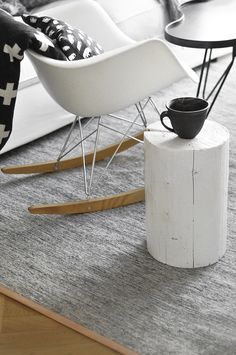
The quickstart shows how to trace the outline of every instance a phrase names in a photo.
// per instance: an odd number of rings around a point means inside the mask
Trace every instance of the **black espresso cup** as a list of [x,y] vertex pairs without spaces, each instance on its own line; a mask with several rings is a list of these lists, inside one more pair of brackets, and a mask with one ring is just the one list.
[[[166,105],[167,111],[162,112],[160,116],[161,122],[164,127],[170,131],[176,133],[180,138],[189,139],[195,138],[202,128],[205,120],[207,116],[209,105],[207,101],[203,99],[199,98],[191,97],[184,97],[180,98],[176,98],[172,100]],[[168,117],[171,123],[172,127],[167,126],[164,122],[164,117]]]

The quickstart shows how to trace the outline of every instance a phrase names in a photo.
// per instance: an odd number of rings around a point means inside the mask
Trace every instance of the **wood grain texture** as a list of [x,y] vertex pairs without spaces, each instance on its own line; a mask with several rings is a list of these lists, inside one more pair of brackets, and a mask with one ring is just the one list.
[[[0,355],[63,355],[67,354],[74,355],[80,354],[87,355],[110,355],[121,354],[134,355],[137,354],[115,343],[108,339],[102,337],[62,317],[19,295],[18,295],[2,286],[0,286]],[[9,297],[3,294],[7,294],[11,297]]]
[[[1,171],[6,174],[26,174],[41,173],[45,173],[65,170],[75,168],[82,166],[83,162],[82,156],[65,159],[58,162],[56,160],[52,161],[31,164],[16,166],[2,167]],[[103,160],[112,155],[118,147],[119,143],[115,143],[97,151],[96,157],[96,161]],[[119,149],[117,153],[124,151],[137,144],[139,142],[130,138],[124,140]],[[87,164],[91,164],[93,159],[93,151],[87,154],[85,159]],[[144,132],[142,131],[133,136],[137,139],[142,140]]]
[[49,204],[35,205],[28,208],[29,212],[33,214],[77,214],[94,212],[103,211],[109,209],[125,206],[135,203],[139,202],[144,201],[145,197],[144,188],[130,190],[126,192],[94,199],[83,200],[71,202],[56,204]]
[[[145,133],[145,171],[147,242],[149,252],[158,260],[172,266],[190,268],[207,266],[213,264],[223,256],[226,250],[227,224],[227,203],[229,156],[229,133],[223,126],[211,121],[207,121],[199,135],[194,139],[181,139],[173,133],[155,130]],[[161,128],[157,123],[156,128]]]

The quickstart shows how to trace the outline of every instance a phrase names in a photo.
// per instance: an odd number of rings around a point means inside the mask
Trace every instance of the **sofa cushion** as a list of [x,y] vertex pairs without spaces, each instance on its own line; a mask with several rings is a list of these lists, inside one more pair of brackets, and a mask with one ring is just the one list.
[[14,16],[17,15],[23,14],[26,10],[26,9],[23,4],[22,4],[20,0],[8,0],[6,1],[0,0],[0,8],[5,11],[9,13]]
[[165,1],[170,1],[168,0],[109,0],[96,0],[104,9],[119,28],[127,35],[131,38],[138,41],[150,38],[157,37],[162,37],[164,28],[167,22],[167,13],[164,5]]
[[22,17],[25,22],[30,25],[40,30],[58,45],[64,54],[70,61],[88,58],[95,55],[101,54],[103,51],[102,47],[95,41],[85,33],[81,30],[73,27],[64,22],[51,17],[45,16],[40,17],[31,15],[23,15]]
[[35,8],[52,3],[54,3],[57,1],[62,1],[60,0],[0,0],[0,8],[8,12],[9,13],[14,16],[19,16],[26,12],[27,11],[33,10]]
[[31,10],[35,8],[36,7],[42,6],[50,3],[58,1],[59,0],[20,0],[20,2],[24,5],[27,10]]

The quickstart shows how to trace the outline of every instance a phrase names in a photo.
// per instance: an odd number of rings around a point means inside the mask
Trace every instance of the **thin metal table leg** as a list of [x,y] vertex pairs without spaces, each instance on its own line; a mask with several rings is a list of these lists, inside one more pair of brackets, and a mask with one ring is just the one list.
[[204,55],[203,61],[202,63],[200,76],[197,90],[196,97],[199,97],[200,91],[202,84],[204,71],[206,63],[207,53],[208,53],[208,49],[206,49]]
[[[212,49],[210,49],[210,53],[207,61],[208,48],[205,51],[201,69],[200,76],[200,77],[197,90],[196,97],[199,97],[202,86],[203,84],[202,98],[206,99],[208,101],[215,91],[216,91],[215,95],[213,98],[208,111],[208,116],[217,98],[232,67],[234,63],[234,61],[236,54],[236,47],[233,47],[232,52],[232,59],[221,76],[216,83],[206,98],[205,97],[206,89],[208,78],[209,71],[210,67],[210,63],[211,59]],[[205,70],[206,70],[206,74],[205,74]],[[205,75],[205,79],[204,77],[204,73]]]
[[[232,60],[226,69],[222,77],[221,76],[221,80],[222,80],[220,85],[211,103],[208,111],[208,116],[210,112],[220,92],[226,79],[227,78],[230,71],[233,65],[234,61],[234,57],[233,56]],[[219,84],[219,81],[218,82]]]
[[207,61],[206,72],[205,76],[203,89],[202,94],[203,99],[205,99],[205,95],[207,83],[209,71],[211,62],[212,50],[211,48],[210,51],[209,56]]
[[89,185],[88,196],[90,196],[91,192],[91,191],[93,180],[94,171],[96,159],[97,149],[98,142],[100,130],[100,126],[101,116],[100,116],[96,118],[98,118],[97,127],[97,130],[94,145],[94,150],[92,164],[90,178]]

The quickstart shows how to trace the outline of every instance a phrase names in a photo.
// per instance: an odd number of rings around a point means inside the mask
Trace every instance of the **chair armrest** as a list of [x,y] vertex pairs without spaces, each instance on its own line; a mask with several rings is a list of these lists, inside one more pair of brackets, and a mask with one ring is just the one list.
[[114,112],[135,103],[180,79],[187,76],[196,80],[196,75],[191,69],[186,67],[180,63],[173,53],[163,41],[159,40],[146,40],[104,53],[104,54],[81,61],[69,62],[56,61],[31,53],[31,57],[39,76],[47,90],[57,102],[67,110],[82,116],[92,116]]

